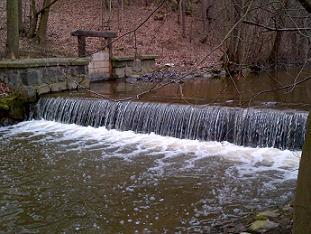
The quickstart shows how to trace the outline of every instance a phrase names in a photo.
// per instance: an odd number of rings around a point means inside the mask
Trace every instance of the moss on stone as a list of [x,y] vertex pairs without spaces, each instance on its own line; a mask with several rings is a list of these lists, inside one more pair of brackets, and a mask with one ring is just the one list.
[[16,93],[12,93],[7,96],[3,97],[0,97],[0,119],[11,119],[17,121],[21,121],[24,119],[25,115],[25,105],[26,99],[20,94]]
[[0,98],[0,110],[8,111],[10,110],[10,106],[13,105],[15,98],[16,100],[16,95],[14,94],[12,95],[11,95]]

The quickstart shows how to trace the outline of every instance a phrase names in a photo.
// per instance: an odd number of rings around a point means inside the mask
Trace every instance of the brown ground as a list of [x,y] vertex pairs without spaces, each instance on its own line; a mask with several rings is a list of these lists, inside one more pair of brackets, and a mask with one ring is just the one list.
[[[173,63],[180,67],[196,65],[212,48],[215,43],[210,40],[204,44],[199,41],[207,34],[202,32],[202,21],[197,17],[187,17],[187,37],[183,38],[181,34],[181,28],[177,21],[177,13],[171,11],[167,5],[164,5],[150,20],[137,31],[137,50],[138,54],[155,54],[160,56],[157,62],[162,65],[166,63]],[[71,32],[78,29],[91,30],[100,30],[102,27],[101,18],[102,12],[100,0],[91,0],[87,1],[75,0],[60,0],[51,9],[48,32],[48,50],[50,55],[75,56],[77,44],[76,38],[69,36]],[[156,7],[156,3],[152,3],[145,7],[143,2],[139,3],[134,3],[130,6],[125,5],[123,13],[123,20],[118,24],[118,11],[116,1],[113,1],[114,6],[111,19],[111,30],[116,31],[120,35],[133,29],[143,21]],[[114,44],[114,55],[134,55],[134,35],[130,34]],[[5,9],[5,1],[0,1],[0,55],[4,55],[6,22]],[[33,41],[23,38],[20,44],[23,56],[42,56],[42,52],[37,53]],[[211,66],[219,61],[220,51],[205,60],[201,67]],[[88,42],[88,51],[93,52],[99,49],[101,45],[100,39],[90,39]],[[194,4],[194,15],[199,15],[200,4]],[[108,11],[104,8],[104,26],[107,25]],[[163,20],[156,20],[155,18],[163,18]],[[29,50],[33,52],[30,55]]]
[[0,81],[0,98],[5,96],[9,94],[11,91],[9,87],[7,85]]

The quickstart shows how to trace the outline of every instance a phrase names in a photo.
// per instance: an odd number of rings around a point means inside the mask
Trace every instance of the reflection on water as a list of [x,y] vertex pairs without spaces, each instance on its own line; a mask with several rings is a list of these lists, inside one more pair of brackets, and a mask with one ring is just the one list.
[[25,122],[10,127],[0,128],[0,229],[4,232],[19,232],[23,233],[40,232],[72,232],[79,231],[92,233],[97,232],[170,232],[179,230],[193,232],[197,231],[206,232],[216,223],[229,218],[243,216],[247,212],[271,206],[282,205],[292,199],[299,160],[300,152],[283,151],[270,148],[250,148],[240,147],[224,142],[202,142],[128,132],[109,131],[104,128],[83,127],[41,120]]
[[[197,79],[185,80],[182,84],[178,83],[173,83],[151,92],[149,92],[141,97],[142,100],[151,101],[174,102],[198,104],[204,104],[211,103],[229,105],[240,105],[238,106],[257,105],[284,108],[289,108],[309,110],[311,106],[311,79],[289,89],[280,89],[283,87],[294,83],[297,73],[266,73],[259,75],[251,75],[238,80],[233,78],[228,77],[219,79]],[[91,85],[91,89],[107,97],[112,97],[116,99],[123,99],[131,96],[135,99],[137,95],[150,89],[155,85],[147,82],[116,81],[110,81],[112,82],[94,83]],[[297,80],[303,80],[308,74],[301,74]]]

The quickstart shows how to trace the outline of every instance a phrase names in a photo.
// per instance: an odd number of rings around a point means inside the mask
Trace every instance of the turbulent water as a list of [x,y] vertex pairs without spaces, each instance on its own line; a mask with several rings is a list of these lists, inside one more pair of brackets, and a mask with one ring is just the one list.
[[[218,233],[223,222],[241,219],[246,215],[255,211],[287,204],[292,200],[301,152],[292,150],[300,150],[303,143],[307,113],[303,112],[234,108],[214,106],[197,106],[170,104],[130,102],[117,102],[95,99],[42,98],[36,106],[35,115],[36,120],[26,121],[12,126],[0,128],[0,230],[5,233],[39,233],[54,232],[71,233],[75,232],[90,233],[166,233],[179,232]],[[256,148],[246,147],[236,145],[260,146]]]
[[140,133],[153,133],[165,136],[170,136],[185,139],[192,139],[208,141],[227,141],[238,145],[258,147],[273,147],[283,149],[300,150],[302,147],[304,140],[306,126],[307,112],[300,111],[285,111],[266,109],[256,109],[250,108],[246,109],[218,106],[199,106],[157,103],[141,102],[116,102],[107,100],[97,99],[61,98],[43,98],[38,102],[36,113],[38,119],[52,120],[64,123],[73,123],[84,126],[93,126],[95,127],[104,126],[109,129],[115,129],[123,131],[131,130]]
[[[181,139],[150,134],[138,134],[132,131],[109,130],[104,127],[86,127],[43,120],[33,120],[8,127],[0,128],[0,230],[5,233],[37,233],[58,232],[71,233],[79,231],[83,233],[168,233],[179,231],[186,232],[217,233],[217,225],[228,219],[239,219],[249,212],[286,204],[292,199],[300,156],[300,152],[267,148],[254,148],[238,146],[225,142],[216,142]],[[84,120],[80,123],[88,123],[93,120]],[[54,110],[49,115],[61,112]],[[55,115],[56,119],[62,117]]]

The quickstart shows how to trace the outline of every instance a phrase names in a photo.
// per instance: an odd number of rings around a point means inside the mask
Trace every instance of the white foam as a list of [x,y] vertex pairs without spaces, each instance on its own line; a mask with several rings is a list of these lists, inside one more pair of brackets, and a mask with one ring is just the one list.
[[[63,124],[51,121],[41,120],[36,120],[32,121],[26,121],[13,126],[0,128],[0,133],[10,137],[28,138],[29,139],[40,136],[44,140],[61,143],[65,141],[71,141],[69,144],[66,142],[67,150],[92,150],[111,149],[113,152],[110,157],[120,157],[130,161],[142,154],[158,157],[155,161],[156,165],[149,170],[156,171],[160,173],[174,161],[173,158],[183,157],[182,170],[188,170],[195,167],[196,163],[207,158],[215,156],[234,163],[234,170],[238,170],[238,177],[250,176],[254,176],[259,173],[272,171],[276,171],[282,174],[282,180],[296,179],[301,152],[295,152],[287,150],[281,150],[273,148],[255,148],[238,146],[225,142],[202,142],[194,140],[179,139],[151,134],[138,134],[131,131],[122,132],[115,130],[108,130],[103,127],[97,128],[80,126],[73,124]],[[228,168],[227,173],[231,173],[232,168]],[[126,153],[122,152],[126,149]]]

